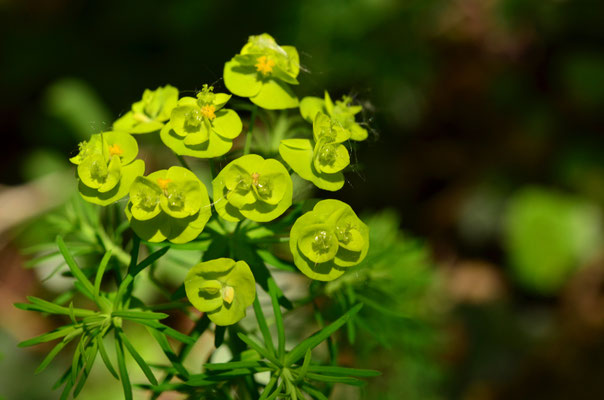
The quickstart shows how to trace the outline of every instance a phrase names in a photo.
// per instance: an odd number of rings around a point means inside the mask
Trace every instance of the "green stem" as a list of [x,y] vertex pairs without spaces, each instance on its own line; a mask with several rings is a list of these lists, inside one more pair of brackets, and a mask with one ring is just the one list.
[[98,233],[103,246],[107,250],[111,250],[113,255],[124,265],[127,266],[130,264],[130,260],[131,258],[129,254],[125,252],[122,248],[114,243],[106,232],[100,224],[99,225]]
[[188,169],[191,170],[191,169],[185,159],[180,155],[176,154],[176,156],[183,167]]
[[215,162],[213,158],[210,158],[209,163],[210,167],[210,171],[212,180],[213,181],[216,176],[216,167]]
[[245,155],[249,154],[251,146],[253,135],[253,130],[255,123],[256,115],[258,110],[258,106],[256,105],[255,105],[252,111],[249,125],[244,149],[244,155]]

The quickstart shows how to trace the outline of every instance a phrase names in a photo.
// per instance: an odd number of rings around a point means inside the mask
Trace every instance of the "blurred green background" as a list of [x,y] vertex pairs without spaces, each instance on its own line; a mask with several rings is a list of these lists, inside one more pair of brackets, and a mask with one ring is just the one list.
[[[596,0],[311,0],[296,2],[203,1],[191,0],[155,1],[0,0],[0,112],[3,152],[0,165],[0,387],[30,385],[35,364],[44,352],[17,350],[13,344],[41,331],[47,322],[34,320],[9,305],[40,289],[39,276],[22,268],[25,261],[14,242],[24,222],[64,202],[73,181],[67,160],[79,141],[110,126],[147,89],[169,83],[190,94],[207,81],[222,89],[222,65],[239,50],[250,34],[271,33],[279,43],[298,47],[303,67],[300,96],[322,94],[325,89],[335,96],[350,94],[365,107],[363,118],[373,128],[370,140],[356,149],[354,171],[347,174],[348,184],[336,195],[367,216],[386,208],[400,216],[399,229],[422,239],[431,260],[419,275],[399,275],[409,285],[401,291],[431,326],[430,336],[414,330],[393,328],[401,337],[388,339],[395,350],[357,349],[370,365],[387,373],[369,388],[367,398],[444,399],[585,399],[604,398],[604,261],[602,223],[604,195],[604,2]],[[26,395],[17,387],[9,390],[17,399],[53,399],[58,393],[48,393],[52,372],[38,378],[39,393]]]

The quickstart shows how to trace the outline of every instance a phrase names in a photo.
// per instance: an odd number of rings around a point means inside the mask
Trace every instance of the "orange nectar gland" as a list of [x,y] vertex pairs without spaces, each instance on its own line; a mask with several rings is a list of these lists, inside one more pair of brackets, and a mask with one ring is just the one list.
[[275,65],[275,61],[265,56],[262,56],[257,59],[257,64],[255,64],[255,66],[258,72],[260,72],[264,75],[266,75],[272,72],[273,68]]
[[109,146],[109,152],[110,156],[118,155],[118,156],[122,155],[123,151],[117,144],[114,144]]
[[216,110],[215,106],[211,105],[205,105],[201,107],[200,111],[203,116],[207,118],[211,121],[216,118],[215,112]]
[[252,177],[252,181],[253,185],[258,186],[259,182],[259,180],[260,174],[259,174],[256,172],[255,172],[250,176]]
[[168,184],[172,182],[172,180],[170,179],[157,178],[157,183],[161,189],[165,191],[167,188]]

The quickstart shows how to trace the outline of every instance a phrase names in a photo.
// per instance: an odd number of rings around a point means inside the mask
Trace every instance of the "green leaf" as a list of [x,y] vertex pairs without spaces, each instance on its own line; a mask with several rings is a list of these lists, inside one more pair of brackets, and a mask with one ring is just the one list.
[[259,361],[233,361],[235,362],[219,363],[210,363],[204,364],[204,369],[208,371],[223,371],[227,370],[227,371],[236,369],[245,368],[258,368],[266,366]]
[[129,374],[126,365],[122,344],[120,337],[117,330],[115,332],[115,336],[116,354],[120,379],[123,388],[124,396],[124,400],[132,400],[133,397],[131,384],[129,378]]
[[66,246],[62,237],[57,235],[56,243],[68,266],[73,275],[83,286],[88,292],[91,297],[94,292],[94,287],[86,277],[78,266],[75,260],[70,253]]
[[235,61],[230,61],[225,64],[223,73],[225,85],[229,91],[238,96],[245,97],[251,97],[258,94],[262,87],[262,82],[259,78],[259,74],[253,66],[245,66]]
[[321,98],[312,96],[308,96],[303,98],[300,102],[300,112],[303,118],[307,121],[311,123],[315,120],[317,113],[322,112],[322,113],[326,112],[324,105],[325,105],[325,101]]
[[266,321],[265,317],[258,299],[257,294],[253,304],[253,306],[258,325],[263,336],[264,341],[266,349],[274,356],[274,346],[271,334]]
[[73,333],[75,331],[81,332],[81,328],[77,328],[71,325],[67,325],[56,329],[52,331],[27,340],[23,341],[18,344],[18,347],[28,347],[34,345],[51,341],[61,338]]
[[285,357],[285,365],[291,365],[297,361],[305,354],[307,350],[315,347],[328,338],[333,333],[338,330],[341,326],[345,324],[350,317],[358,312],[362,308],[362,304],[358,304],[351,309],[331,324],[304,340],[292,349]]
[[99,265],[95,279],[94,286],[94,295],[96,299],[99,295],[100,288],[102,281],[103,276],[107,265],[110,259],[112,254],[111,250],[108,250],[104,255]]
[[221,136],[227,139],[235,139],[241,133],[243,126],[240,118],[236,112],[230,109],[224,109],[216,112],[216,118],[212,122],[212,126],[215,131]]
[[142,319],[132,319],[130,320],[143,325],[148,326],[155,329],[164,334],[180,341],[187,344],[191,344],[191,345],[195,343],[195,339],[192,338],[184,334],[158,322],[156,320]]
[[50,363],[56,356],[75,336],[70,335],[53,347],[53,348],[47,355],[35,371],[34,374],[38,374],[45,370]]
[[132,356],[143,372],[151,384],[158,385],[158,382],[150,368],[134,347],[130,342],[122,331],[118,329],[117,331],[123,343],[128,351]]
[[315,388],[307,384],[302,384],[302,388],[305,392],[309,394],[315,398],[321,400],[329,400],[324,394]]
[[278,288],[273,278],[271,276],[268,280],[269,296],[270,294],[274,314],[276,323],[278,338],[278,356],[280,360],[283,360],[285,353],[285,334],[283,320],[278,299]]
[[348,385],[357,386],[363,386],[367,383],[365,381],[350,377],[332,376],[328,376],[312,373],[310,372],[306,375],[308,380],[309,379],[322,382],[337,383],[343,383]]
[[153,328],[147,327],[148,330],[160,346],[166,356],[170,361],[175,369],[184,379],[188,379],[189,375],[188,371],[183,366],[181,362],[176,354],[172,349],[167,339],[166,335]]
[[148,311],[137,311],[128,310],[124,311],[113,311],[112,314],[113,317],[119,317],[129,319],[145,319],[158,320],[163,319],[169,317],[168,314],[152,312]]
[[97,345],[103,361],[107,369],[115,378],[119,380],[119,377],[112,364],[108,354],[104,346],[103,339],[99,334],[95,339],[97,341]]
[[373,377],[382,375],[380,371],[365,369],[360,369],[350,368],[335,366],[328,366],[312,365],[308,367],[308,371],[324,375],[339,376],[367,377]]
[[278,359],[271,355],[269,351],[261,346],[256,342],[243,333],[239,332],[237,334],[240,339],[244,342],[252,349],[265,358],[270,361],[277,366],[280,366],[281,364]]

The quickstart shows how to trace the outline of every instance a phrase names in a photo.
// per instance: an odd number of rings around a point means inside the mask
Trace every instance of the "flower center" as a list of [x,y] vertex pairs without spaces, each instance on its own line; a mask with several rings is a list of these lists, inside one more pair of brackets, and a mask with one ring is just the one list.
[[266,75],[272,72],[273,68],[275,65],[275,61],[265,56],[262,56],[257,59],[257,64],[256,62],[255,66],[258,72],[260,72],[264,75]]
[[318,231],[313,239],[312,246],[313,250],[317,253],[327,253],[331,247],[331,234],[326,231]]
[[222,293],[222,297],[225,302],[229,304],[231,304],[234,298],[234,288],[230,286],[225,286]]
[[260,174],[256,172],[255,172],[250,176],[252,177],[252,181],[253,185],[257,186],[259,183]]
[[160,188],[164,191],[167,189],[168,184],[172,182],[172,180],[170,179],[157,178],[157,182]]
[[109,152],[110,156],[118,155],[118,156],[122,155],[123,151],[119,145],[115,144],[109,146]]
[[216,118],[215,112],[216,110],[215,106],[211,105],[206,105],[202,106],[200,111],[202,115],[203,116],[207,118],[211,121]]

